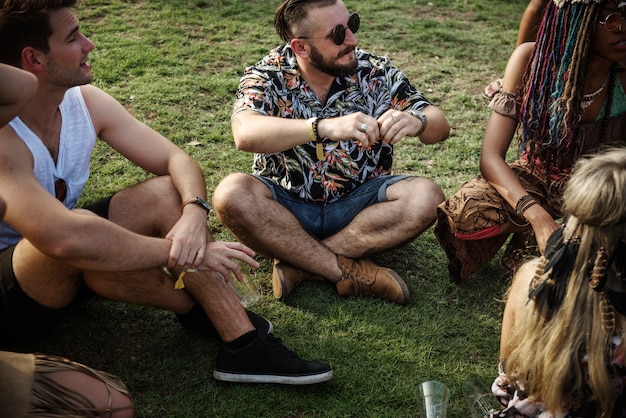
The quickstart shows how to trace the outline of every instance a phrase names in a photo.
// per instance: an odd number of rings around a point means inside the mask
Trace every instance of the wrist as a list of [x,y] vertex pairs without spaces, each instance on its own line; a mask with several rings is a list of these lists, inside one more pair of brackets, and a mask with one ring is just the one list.
[[207,218],[211,211],[211,207],[206,200],[201,197],[197,196],[197,197],[192,198],[185,201],[181,204],[181,211],[182,213],[183,209],[189,205],[192,205],[198,207],[202,209],[206,212]]
[[515,211],[518,216],[527,220],[529,219],[524,214],[532,207],[540,203],[530,194],[526,194],[521,197],[518,200],[515,207]]
[[321,118],[316,117],[312,117],[306,120],[307,133],[308,131],[310,141],[315,142],[316,146],[316,156],[318,160],[324,160],[323,138],[319,135],[318,125]]
[[419,137],[425,130],[427,126],[427,118],[425,114],[420,110],[415,110],[411,109],[407,111],[408,114],[416,118],[420,121],[420,126],[417,131],[414,135],[414,137]]

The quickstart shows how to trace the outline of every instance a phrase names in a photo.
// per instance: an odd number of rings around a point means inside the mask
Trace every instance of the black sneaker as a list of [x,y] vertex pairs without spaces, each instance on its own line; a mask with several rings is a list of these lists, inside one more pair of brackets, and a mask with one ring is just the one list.
[[229,349],[225,344],[221,344],[221,348],[216,361],[216,367],[213,374],[214,378],[221,381],[253,383],[275,383],[280,384],[303,385],[318,383],[330,380],[333,376],[333,372],[330,366],[321,362],[305,360],[284,346],[281,340],[269,334],[264,336],[260,336],[243,348],[235,350]]
[[[178,319],[183,326],[193,331],[207,336],[215,340],[222,341],[215,327],[198,302],[187,314],[177,315]],[[246,310],[249,319],[260,335],[265,335],[273,332],[273,324],[265,318],[253,312]]]

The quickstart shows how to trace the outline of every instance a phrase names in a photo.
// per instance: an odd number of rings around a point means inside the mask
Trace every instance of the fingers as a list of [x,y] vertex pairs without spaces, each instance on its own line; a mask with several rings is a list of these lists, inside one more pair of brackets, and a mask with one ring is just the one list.
[[375,119],[372,118],[363,114],[362,113],[362,117],[355,120],[352,131],[354,139],[360,143],[362,148],[368,148],[372,145],[377,142],[380,136],[379,126]]
[[411,131],[411,116],[394,109],[390,109],[383,114],[378,120],[376,120],[364,114],[360,114],[360,117],[354,120],[352,131],[353,131],[354,139],[360,142],[363,148],[368,148],[379,140],[386,144],[393,145],[398,142]]
[[379,118],[378,123],[380,126],[380,136],[383,143],[393,145],[401,140],[407,133],[407,129],[410,128],[406,119],[407,115],[400,111],[393,109],[387,111]]

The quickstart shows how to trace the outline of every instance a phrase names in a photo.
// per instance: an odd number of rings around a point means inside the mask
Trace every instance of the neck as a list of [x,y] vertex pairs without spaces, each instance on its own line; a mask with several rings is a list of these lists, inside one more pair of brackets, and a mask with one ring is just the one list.
[[59,139],[62,121],[59,106],[67,89],[52,91],[40,88],[31,102],[19,115],[20,119],[35,133],[42,142],[49,150],[52,157],[56,162],[58,151]]
[[36,94],[29,104],[19,115],[20,119],[30,128],[43,128],[47,126],[59,116],[59,107],[68,89],[56,89],[52,90],[44,87],[40,84]]
[[611,73],[614,63],[605,59],[596,59],[592,58],[588,64],[586,74],[590,75],[586,79],[584,93],[592,93],[602,86],[605,81],[607,80]]

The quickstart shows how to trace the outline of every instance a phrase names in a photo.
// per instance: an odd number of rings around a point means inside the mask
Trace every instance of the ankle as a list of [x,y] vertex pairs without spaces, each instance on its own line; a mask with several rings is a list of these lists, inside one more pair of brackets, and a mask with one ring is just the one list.
[[240,349],[248,345],[256,339],[260,337],[259,336],[256,330],[245,333],[231,341],[225,343],[229,349],[234,350]]

